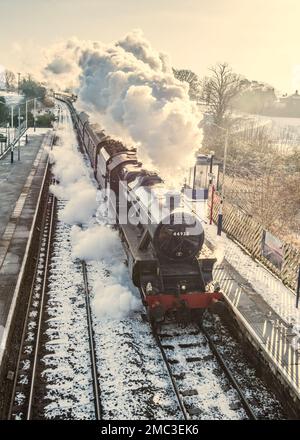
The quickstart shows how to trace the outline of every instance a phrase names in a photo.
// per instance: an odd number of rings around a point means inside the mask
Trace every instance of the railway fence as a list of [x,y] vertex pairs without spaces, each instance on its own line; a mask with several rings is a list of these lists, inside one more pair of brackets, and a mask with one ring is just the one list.
[[[3,134],[0,138],[0,160],[5,157],[8,152],[15,149],[19,141],[26,132],[27,130],[26,122],[23,122],[18,129],[12,130],[13,132],[12,133],[8,132],[8,136],[7,137],[7,133]],[[1,142],[1,138],[6,141],[5,142]]]
[[[229,203],[225,201],[222,208],[223,212],[223,229],[227,235],[235,240],[245,248],[253,257],[261,262],[270,270],[282,280],[284,284],[291,288],[294,292],[297,290],[298,276],[300,264],[300,250],[288,243],[281,241],[282,245],[281,254],[282,252],[282,263],[279,267],[271,261],[264,255],[263,248],[263,237],[266,232],[262,225],[258,222],[250,215]],[[219,194],[215,192],[213,207],[213,221],[217,223],[221,199]],[[210,201],[209,203],[209,211],[210,209]]]

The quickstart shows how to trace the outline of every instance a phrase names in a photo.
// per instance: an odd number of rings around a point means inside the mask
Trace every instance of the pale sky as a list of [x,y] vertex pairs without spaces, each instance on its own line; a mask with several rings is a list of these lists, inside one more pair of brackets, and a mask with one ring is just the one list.
[[33,66],[38,53],[37,48],[74,36],[80,39],[100,40],[107,43],[117,40],[134,28],[141,28],[147,38],[155,48],[169,54],[173,66],[179,68],[189,68],[201,75],[207,74],[207,68],[219,61],[227,61],[237,73],[243,74],[249,78],[267,82],[284,91],[291,92],[300,85],[300,0],[294,0],[0,0],[0,65],[23,72]]

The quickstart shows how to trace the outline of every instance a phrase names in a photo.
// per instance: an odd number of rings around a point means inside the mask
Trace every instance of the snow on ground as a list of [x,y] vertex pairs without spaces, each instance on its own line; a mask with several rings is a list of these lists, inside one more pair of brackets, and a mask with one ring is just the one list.
[[[171,384],[168,378],[165,366],[150,330],[149,324],[142,321],[141,316],[141,301],[137,311],[129,311],[125,307],[126,313],[107,313],[109,309],[105,309],[99,314],[99,308],[94,306],[93,320],[99,369],[99,377],[100,389],[103,397],[102,404],[104,419],[178,419],[182,417],[175,400]],[[104,288],[111,285],[111,273],[114,269],[112,265],[108,265],[105,261],[93,262],[88,263],[88,274],[92,287],[91,295],[95,300],[99,294],[99,283],[101,283],[110,303],[110,309],[120,312],[118,302]],[[123,284],[138,296],[137,289],[133,286],[129,276],[128,270],[122,261],[124,260],[124,253],[120,243],[117,248],[115,264],[121,261],[125,269],[122,278]]]
[[4,97],[7,105],[14,105],[18,104],[24,99],[24,95],[20,95],[14,92],[12,92],[0,91],[0,97]]
[[[35,132],[33,127],[31,127],[27,129],[27,130],[21,138],[20,141],[20,146],[25,146],[26,144],[26,133],[28,137],[38,136],[46,134],[50,129],[51,128],[40,128],[42,127],[36,128]],[[3,127],[0,127],[0,133],[12,140],[13,139],[18,135],[18,130],[17,128],[11,129],[12,128],[7,129]],[[16,146],[18,145],[17,143]]]
[[[85,299],[81,265],[72,261],[70,237],[70,227],[58,219],[56,228],[50,268],[48,297],[47,304],[46,339],[42,361],[44,365],[42,376],[47,383],[46,387],[47,391],[44,400],[44,418],[49,419],[94,419],[94,410],[91,372],[85,303]],[[64,209],[64,203],[58,202],[58,214]]]
[[237,113],[236,116],[242,116],[245,123],[245,130],[247,130],[247,122],[253,123],[256,127],[265,128],[269,135],[273,140],[273,145],[277,147],[278,151],[284,154],[293,151],[294,148],[300,148],[300,118],[267,116],[252,114],[254,115],[244,113],[240,114]]
[[224,257],[252,286],[255,291],[262,296],[265,301],[273,308],[275,312],[287,322],[291,324],[296,335],[293,340],[293,344],[295,348],[300,348],[300,309],[296,309],[295,305],[296,299],[295,294],[259,263],[254,260],[239,246],[231,240],[223,233],[222,237],[218,237],[216,233],[216,225],[205,225],[205,232],[208,239],[216,248],[216,255],[220,263]]
[[[195,408],[200,411],[196,413],[193,419],[209,420],[237,420],[246,419],[247,415],[241,405],[236,391],[228,382],[209,346],[204,335],[195,331],[195,327],[192,325],[178,331],[178,325],[171,324],[170,326],[162,327],[161,334],[165,335],[163,338],[163,344],[167,347],[165,350],[171,366],[173,373],[182,379],[178,381],[179,389],[183,392],[189,390],[195,390],[198,392],[185,397],[185,404],[190,408]],[[191,362],[192,358],[200,360]]]
[[254,366],[250,365],[244,352],[241,345],[232,337],[228,330],[217,315],[206,315],[204,319],[204,327],[217,347],[219,353],[223,356],[224,360],[236,379],[245,395],[252,408],[260,419],[271,420],[281,420],[286,418],[282,407],[275,395],[268,389],[266,385],[260,377]]
[[[76,257],[88,261],[88,275],[92,298],[92,307],[100,387],[104,397],[103,406],[105,417],[110,419],[119,418],[179,418],[179,412],[158,350],[152,337],[148,325],[141,320],[141,306],[136,289],[132,285],[127,268],[124,264],[125,256],[116,232],[106,225],[100,210],[97,214],[98,224],[94,216],[97,206],[95,184],[93,180],[91,168],[85,163],[80,154],[69,113],[66,108],[61,114],[62,130],[58,133],[62,140],[62,145],[54,148],[50,158],[54,166],[54,172],[60,183],[52,188],[57,197],[66,201],[59,213],[60,224],[66,223],[69,229],[68,240],[69,244],[67,260],[73,259],[74,263],[68,263],[76,266]],[[223,237],[221,243],[217,243],[217,251],[219,259],[226,258],[253,286],[273,307],[296,327],[299,323],[299,315],[295,316],[294,304],[295,298],[284,286],[227,238]],[[68,317],[72,317],[71,304],[58,306],[58,319],[54,313],[52,322],[57,343],[52,344],[51,349],[62,355],[60,350],[66,345],[68,332],[75,331],[67,325],[72,324],[77,335],[70,353],[79,348],[78,354],[70,362],[72,366],[82,365],[82,400],[78,402],[78,414],[84,415],[83,407],[90,408],[89,373],[83,366],[88,364],[87,353],[85,349],[86,337],[82,333],[85,327],[77,328],[77,319],[84,320],[83,316],[71,321],[67,318],[65,324],[63,318],[65,306]],[[69,360],[56,362],[50,351],[48,377],[52,378],[53,388],[49,395],[53,397],[52,405],[47,407],[49,417],[57,416],[62,409],[57,407],[55,396],[62,392],[63,399],[61,405],[66,405],[65,413],[72,411],[71,404],[74,398],[68,399],[67,394],[76,390],[72,384],[77,375],[76,368],[69,370]],[[66,269],[59,264],[56,270],[60,271],[61,281],[54,281],[58,296],[60,290],[67,295],[63,301],[68,301],[68,290],[76,303],[72,275],[66,282]],[[206,233],[210,241],[216,242],[215,228],[207,226]],[[75,286],[80,284],[76,274],[74,274]],[[62,389],[57,389],[61,380],[64,385]],[[54,369],[58,369],[58,380]],[[56,294],[53,299],[55,307]]]
[[[90,171],[79,152],[69,113],[65,108],[61,115],[60,145],[54,148],[51,154],[54,173],[59,180],[59,184],[52,186],[52,191],[61,199],[65,199],[58,212],[58,234],[62,235],[61,240],[56,241],[50,279],[50,305],[47,335],[50,340],[46,345],[47,354],[44,358],[46,369],[43,374],[47,382],[47,404],[45,410],[45,418],[93,418],[93,412],[91,407],[92,389],[90,381],[85,310],[83,304],[84,298],[81,292],[82,274],[75,270],[80,258],[88,261],[88,280],[92,295],[92,307],[101,394],[104,418],[113,419],[120,418],[125,419],[136,418],[153,419],[180,418],[180,411],[174,398],[172,387],[159,352],[148,325],[141,320],[142,305],[137,291],[131,282],[127,268],[124,263],[125,255],[116,231],[106,226],[104,217],[101,224],[97,224],[92,218],[95,207],[96,193]],[[86,203],[86,191],[93,191],[93,196]]]
[[284,117],[267,116],[259,115],[255,115],[255,119],[260,121],[264,121],[278,127],[283,128],[291,127],[296,128],[300,135],[300,118]]

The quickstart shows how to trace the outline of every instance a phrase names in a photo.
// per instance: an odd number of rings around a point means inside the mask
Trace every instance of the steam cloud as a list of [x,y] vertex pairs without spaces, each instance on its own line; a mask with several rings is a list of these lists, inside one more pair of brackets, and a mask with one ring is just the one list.
[[71,85],[65,82],[66,78],[77,85],[77,92],[81,108],[90,112],[95,120],[101,123],[108,133],[128,143],[132,143],[138,146],[140,159],[149,166],[158,169],[166,177],[174,176],[192,163],[194,159],[194,152],[200,147],[202,138],[201,131],[198,126],[201,116],[194,103],[190,101],[188,94],[188,85],[175,79],[168,57],[156,51],[144,37],[141,31],[135,30],[113,45],[105,45],[99,42],[81,42],[75,39],[69,41],[52,52],[46,71],[48,79],[51,71],[53,79],[65,86]]
[[[94,216],[97,208],[96,190],[92,180],[89,175],[89,170],[79,153],[77,143],[68,112],[64,112],[63,117],[69,119],[62,126],[58,134],[60,142],[50,153],[50,160],[53,165],[53,173],[58,181],[58,185],[52,185],[50,190],[59,198],[67,201],[66,206],[60,214],[60,219],[73,226],[71,230],[72,258],[87,261],[100,261],[103,266],[103,271],[106,275],[99,279],[94,286],[94,297],[92,303],[93,311],[97,319],[108,318],[120,319],[125,317],[133,310],[137,309],[140,303],[131,291],[132,287],[127,269],[122,260],[123,252],[117,232],[104,224],[106,218],[102,218],[101,224],[95,224]],[[78,224],[85,224],[85,229],[80,228]],[[98,210],[98,221],[100,220],[101,210]],[[100,204],[104,201],[98,197]]]
[[96,190],[91,182],[85,165],[82,158],[78,153],[76,139],[73,130],[67,130],[64,125],[59,132],[60,144],[54,147],[50,154],[50,161],[53,165],[53,172],[59,183],[58,185],[51,185],[51,190],[56,197],[67,201],[65,208],[60,215],[60,219],[71,225],[87,223],[94,214],[97,208],[96,195]]
[[131,290],[132,286],[128,276],[128,272],[127,268],[122,261],[122,250],[117,232],[104,225],[95,225],[83,231],[77,226],[73,227],[71,232],[72,252],[73,258],[79,258],[86,261],[101,260],[108,272],[108,276],[100,278],[94,285],[94,297],[92,303],[93,310],[97,319],[106,318],[115,318],[120,319],[125,317],[132,311],[136,310],[141,305]]

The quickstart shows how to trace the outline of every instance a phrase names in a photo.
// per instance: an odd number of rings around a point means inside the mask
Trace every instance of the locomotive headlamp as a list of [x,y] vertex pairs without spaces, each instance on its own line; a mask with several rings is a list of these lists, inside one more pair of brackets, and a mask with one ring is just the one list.
[[153,288],[151,282],[148,282],[146,286],[146,292],[147,294],[151,294],[153,292]]

